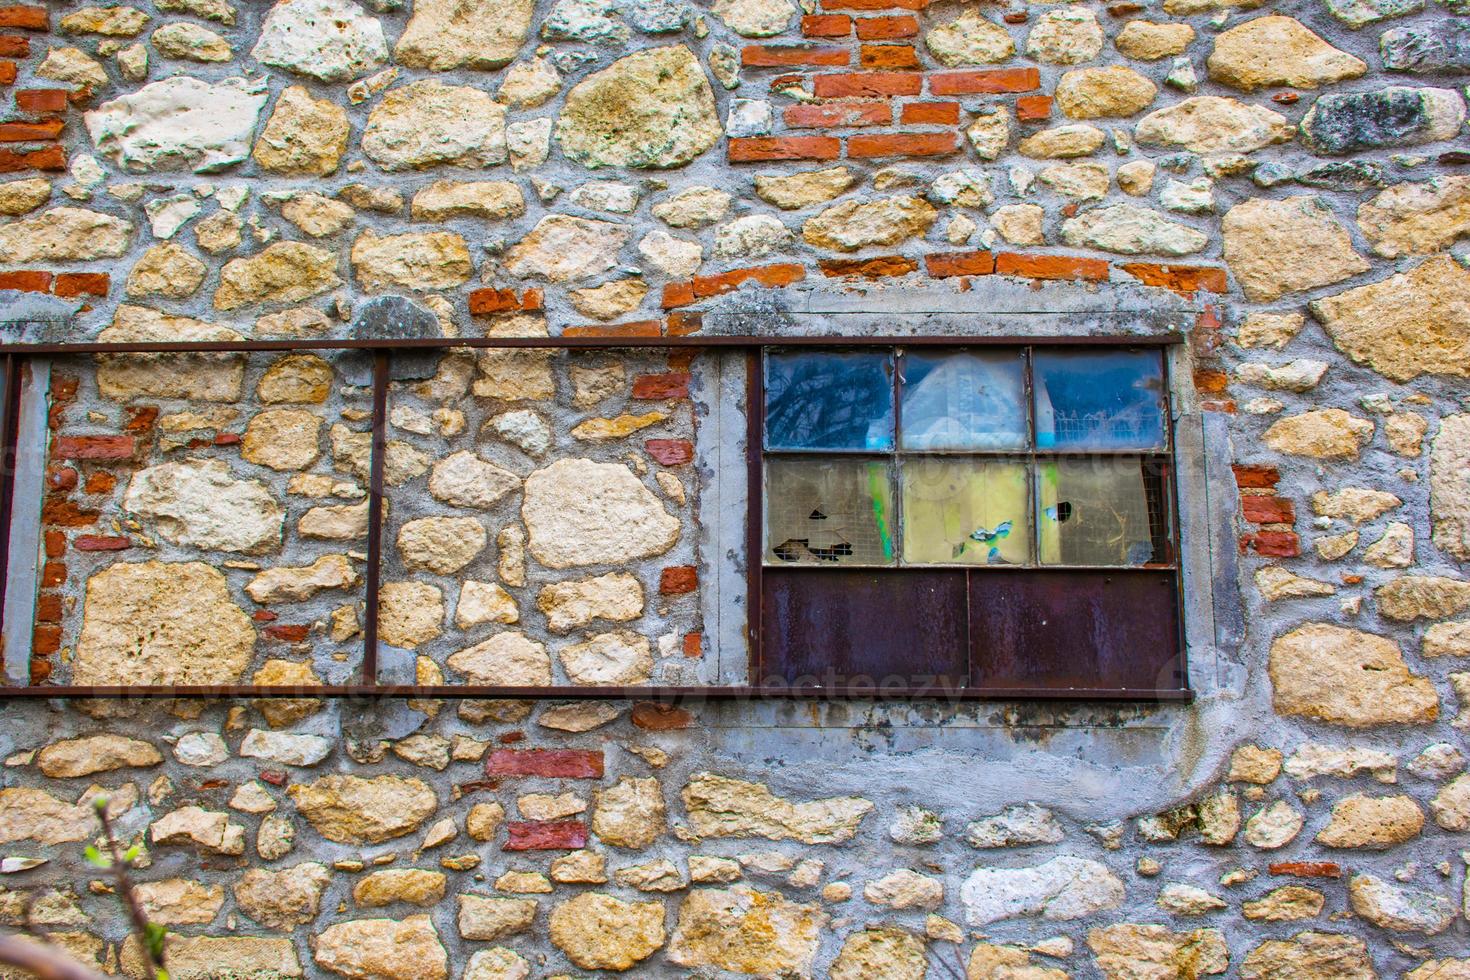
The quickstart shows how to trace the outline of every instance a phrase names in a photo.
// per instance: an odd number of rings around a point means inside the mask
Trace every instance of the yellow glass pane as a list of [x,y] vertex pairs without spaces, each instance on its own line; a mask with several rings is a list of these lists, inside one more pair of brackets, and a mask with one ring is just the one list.
[[895,562],[895,540],[892,478],[888,462],[821,458],[817,459],[771,459],[766,464],[766,562],[773,564],[840,564],[885,565]]
[[1029,560],[1030,542],[1026,469],[1021,463],[909,457],[903,463],[902,488],[904,515],[904,560],[911,564],[1024,564]]
[[1160,530],[1154,526],[1166,520],[1160,479],[1149,471],[1148,461],[1144,458],[1099,456],[1090,459],[1064,460],[1037,466],[1037,485],[1040,558],[1043,564],[1103,566],[1133,566],[1167,559],[1154,553]]

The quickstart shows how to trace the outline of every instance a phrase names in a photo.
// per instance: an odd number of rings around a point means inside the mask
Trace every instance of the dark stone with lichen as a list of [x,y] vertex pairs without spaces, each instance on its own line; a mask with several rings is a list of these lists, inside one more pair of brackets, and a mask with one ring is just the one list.
[[1297,174],[1295,178],[1299,183],[1309,186],[1343,192],[1351,192],[1386,186],[1389,182],[1386,169],[1382,164],[1370,161],[1355,160],[1325,162]]
[[1380,49],[1385,69],[1418,74],[1457,74],[1470,71],[1470,22],[1443,22],[1430,25],[1394,28],[1385,32],[1380,39]]
[[1454,90],[1395,86],[1376,91],[1322,95],[1301,122],[1302,141],[1320,153],[1341,154],[1368,149],[1419,144],[1452,138],[1464,123],[1465,107],[1463,99]]

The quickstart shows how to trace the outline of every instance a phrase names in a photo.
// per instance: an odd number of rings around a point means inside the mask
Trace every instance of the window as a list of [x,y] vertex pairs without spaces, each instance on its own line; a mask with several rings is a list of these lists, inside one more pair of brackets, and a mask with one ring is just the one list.
[[910,348],[768,349],[764,356],[759,668],[762,681],[835,688],[880,684],[913,688],[933,685],[1008,693],[1140,696],[1186,689],[1180,638],[1178,571],[1166,365],[1159,348],[1034,346],[953,348],[923,345]]

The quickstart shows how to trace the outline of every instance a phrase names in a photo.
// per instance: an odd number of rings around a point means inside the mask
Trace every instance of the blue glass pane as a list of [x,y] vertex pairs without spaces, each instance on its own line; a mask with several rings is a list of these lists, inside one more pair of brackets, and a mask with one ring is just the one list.
[[792,353],[769,354],[766,361],[766,447],[773,450],[834,450],[887,451],[893,449],[894,413],[892,385],[892,356],[887,353]]
[[1033,355],[1037,448],[1044,449],[1150,449],[1164,446],[1164,387],[1161,356],[1155,352],[1039,351]]
[[908,450],[993,450],[1025,448],[1026,435],[1023,363],[1020,352],[950,353],[935,354],[911,352],[905,357],[902,396],[902,447]]

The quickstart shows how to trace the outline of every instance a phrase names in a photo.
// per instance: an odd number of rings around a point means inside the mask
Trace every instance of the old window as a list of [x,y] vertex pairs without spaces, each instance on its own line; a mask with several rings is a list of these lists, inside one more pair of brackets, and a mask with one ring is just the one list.
[[768,349],[764,357],[763,477],[758,670],[763,681],[838,689],[870,684],[909,688],[935,686],[1009,694],[1141,696],[1184,691],[1166,363],[1159,349],[1089,346],[925,347]]

